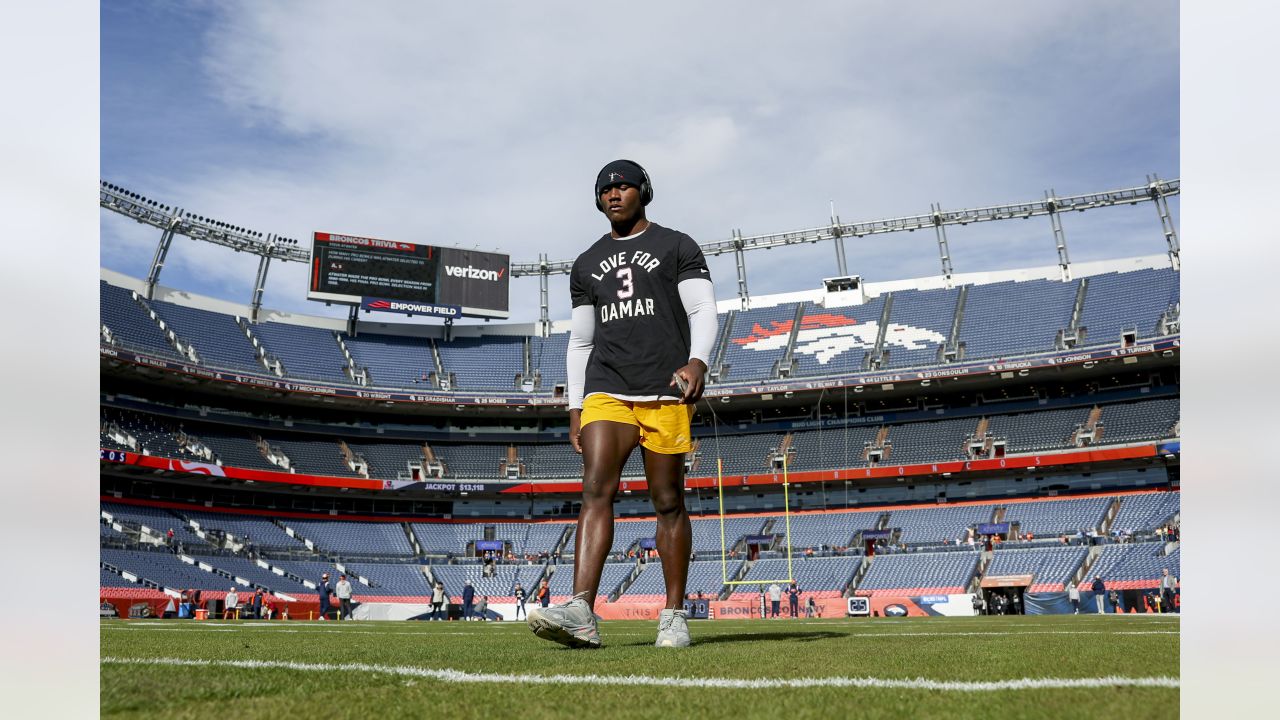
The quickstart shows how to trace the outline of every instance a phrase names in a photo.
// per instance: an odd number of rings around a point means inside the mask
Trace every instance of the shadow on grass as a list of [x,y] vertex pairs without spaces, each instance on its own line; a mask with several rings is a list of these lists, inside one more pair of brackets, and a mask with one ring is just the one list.
[[[721,643],[775,641],[808,642],[845,637],[844,633],[825,631],[797,631],[795,632],[774,632],[744,633],[717,635],[702,637],[695,636],[693,641],[695,645],[705,645]],[[622,644],[627,647],[638,646],[653,646],[652,640]]]

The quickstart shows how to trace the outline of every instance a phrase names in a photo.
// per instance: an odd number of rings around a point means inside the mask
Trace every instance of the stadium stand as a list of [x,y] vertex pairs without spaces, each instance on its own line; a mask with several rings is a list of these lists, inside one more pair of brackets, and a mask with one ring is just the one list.
[[1005,511],[1003,522],[1020,523],[1019,531],[1024,535],[1030,533],[1038,536],[1074,533],[1081,530],[1098,529],[1101,525],[1105,514],[1112,501],[1110,497],[1093,497],[1091,498],[1034,502],[1010,503]]
[[926,463],[965,457],[965,441],[974,431],[977,424],[976,419],[962,418],[930,422],[905,424],[892,427],[887,438],[892,447],[892,452],[887,455],[886,461],[896,464]]
[[456,389],[510,393],[519,389],[516,379],[524,373],[524,337],[493,336],[484,338],[461,338],[436,344],[445,372],[454,374]]
[[1031,574],[1033,578],[1029,592],[1048,592],[1061,591],[1065,583],[1073,578],[1080,569],[1088,554],[1088,548],[1077,546],[1064,547],[1060,546],[1035,549],[1000,549],[993,552],[992,560],[985,570],[984,576],[998,576]]
[[1049,280],[1032,280],[1019,282],[1011,281],[969,286],[961,325],[960,340],[965,343],[965,358],[1006,357],[1053,350],[1057,331],[1069,326],[1078,283]]
[[199,588],[219,588],[224,590],[234,584],[233,580],[201,570],[196,566],[182,562],[177,555],[166,552],[153,552],[107,548],[100,548],[100,561],[123,571],[127,571],[139,577],[170,589]]
[[879,425],[863,425],[843,428],[798,431],[793,433],[791,447],[795,449],[794,455],[788,460],[790,468],[798,471],[823,469],[834,467],[860,467],[866,465],[865,449],[876,439],[880,429]]
[[396,479],[401,473],[410,473],[410,463],[416,463],[420,467],[424,465],[423,447],[422,443],[401,443],[397,442],[377,443],[366,443],[348,442],[348,446],[354,455],[366,461],[370,478]]
[[892,333],[886,336],[887,367],[900,368],[933,365],[938,363],[938,348],[949,336],[959,290],[953,289],[911,290],[894,293],[890,319],[891,324],[930,331],[933,340],[906,339],[904,335],[898,335],[904,339],[899,342]]
[[263,367],[257,358],[255,349],[233,316],[163,301],[151,301],[151,308],[173,328],[175,332],[195,348],[202,364],[210,366],[261,372]]
[[[800,557],[792,559],[792,576],[803,593],[819,598],[840,596],[851,580],[861,561],[860,557]],[[755,561],[740,581],[767,584],[775,582],[782,586],[786,585],[785,580],[788,576],[787,559],[763,559]],[[735,585],[732,595],[739,596],[757,594],[760,590],[758,585]]]
[[1015,414],[993,414],[989,416],[988,434],[994,438],[1006,439],[1006,453],[1038,452],[1074,447],[1073,434],[1077,428],[1085,423],[1089,414],[1088,408],[1067,408]]
[[[967,443],[977,432],[983,418],[974,416],[949,419],[901,421],[884,425],[870,424],[845,427],[699,437],[697,474],[714,475],[716,454],[723,458],[725,476],[773,472],[772,459],[786,445],[790,468],[797,471],[867,466],[866,452],[883,433],[887,442],[884,463],[907,464],[969,459]],[[339,437],[272,431],[264,437],[251,428],[197,420],[178,421],[146,412],[102,406],[100,440],[104,447],[144,451],[150,454],[255,469],[284,471],[265,456],[259,440],[287,457],[295,472],[343,477],[360,476],[346,462]],[[1076,434],[1095,413],[1099,419],[1092,445],[1156,441],[1174,436],[1179,413],[1178,397],[1153,397],[1127,402],[1004,413],[995,405],[986,417],[986,438],[1005,442],[1006,454],[1077,448]],[[505,479],[502,468],[514,446],[523,478],[580,478],[582,458],[563,440],[540,443],[487,443],[431,442],[431,449],[444,465],[446,479]],[[393,479],[409,472],[409,462],[423,464],[423,445],[419,442],[389,440],[385,442],[346,442],[353,453],[368,462],[370,478]],[[642,451],[634,450],[624,466],[624,477],[643,477]],[[135,437],[138,448],[125,446],[112,427]],[[191,449],[204,445],[213,455],[205,458]]]
[[[861,305],[828,310],[813,303],[805,303],[805,316],[798,334],[794,356],[795,364],[791,374],[795,377],[817,377],[847,374],[862,371],[865,357],[873,346],[885,300],[884,296],[878,296]],[[850,332],[850,327],[857,328],[859,332]]]
[[1111,525],[1111,530],[1132,533],[1152,530],[1168,521],[1171,517],[1180,512],[1180,492],[1153,492],[1139,495],[1129,495],[1121,498],[1120,508]]
[[886,554],[879,554],[872,558],[866,575],[856,587],[856,595],[910,594],[942,594],[963,593],[975,575],[980,555],[976,552],[958,552]]
[[774,370],[777,362],[782,359],[797,312],[797,303],[786,303],[776,306],[740,311],[736,316],[730,329],[730,341],[726,347],[724,361],[726,368],[723,379],[732,382],[774,377]]
[[202,426],[199,432],[201,440],[211,449],[222,464],[238,467],[278,471],[284,470],[270,461],[263,455],[258,442],[250,437],[247,432],[239,431],[223,426]]
[[222,531],[243,542],[247,537],[257,549],[267,551],[290,551],[306,549],[304,543],[298,538],[289,536],[282,528],[269,518],[227,513],[200,512],[183,510],[178,512],[182,517],[197,522],[203,530],[214,529]]
[[[614,538],[609,554],[625,553],[641,539],[655,537],[656,531],[656,520],[639,520],[637,521],[619,521],[614,523]],[[718,536],[716,546],[719,547]]]
[[264,569],[252,561],[240,557],[221,556],[217,557],[197,558],[217,569],[272,591],[294,594],[300,594],[312,592],[299,582],[290,578],[273,573],[268,569]]
[[[798,514],[790,517],[791,543],[792,549],[849,547],[852,543],[854,535],[862,530],[874,529],[883,513],[876,511],[864,512],[824,513]],[[786,524],[783,517],[777,515],[773,520],[773,533],[785,542],[784,535]]]
[[1090,277],[1081,323],[1088,329],[1086,341],[1087,345],[1120,343],[1122,332],[1128,330],[1134,331],[1139,339],[1158,336],[1157,325],[1161,314],[1170,306],[1180,304],[1180,272],[1167,268],[1107,273]]
[[[736,577],[742,564],[741,560],[731,560],[724,566],[719,559],[690,562],[685,595],[695,595],[700,592],[710,599],[714,599],[719,596],[724,586],[724,573],[727,566],[729,578]],[[622,598],[632,601],[660,601],[666,598],[666,589],[661,559],[653,558],[642,564],[640,574],[636,577],[622,594]]]
[[991,522],[996,505],[992,504],[975,505],[947,506],[891,511],[888,528],[901,528],[900,541],[910,544],[939,543],[945,540],[954,540],[963,538],[967,528],[979,523]]
[[333,331],[288,323],[265,322],[253,325],[253,331],[259,338],[266,350],[280,360],[284,367],[287,376],[292,377],[347,384],[352,383],[345,370],[348,364],[337,343]]
[[[694,552],[721,552],[721,523],[718,518],[713,520],[691,520],[692,532],[692,548]],[[762,533],[766,519],[761,517],[729,517],[724,520],[724,547],[731,550],[745,535],[758,535]],[[776,527],[772,534],[778,534]]]
[[526,444],[517,446],[520,457],[526,466],[526,477],[538,479],[549,478],[581,478],[583,471],[582,457],[566,442],[547,445]]
[[1100,423],[1102,428],[1100,443],[1123,443],[1167,438],[1172,436],[1174,427],[1178,423],[1180,399],[1176,398],[1159,398],[1137,402],[1103,406]]
[[534,336],[530,338],[530,362],[533,369],[540,377],[540,391],[549,393],[555,386],[567,384],[567,373],[564,360],[567,350],[569,333],[554,333],[545,338]]
[[132,291],[100,281],[100,320],[110,331],[116,344],[146,352],[154,353],[162,357],[176,359],[180,357],[176,351],[170,344],[157,324],[145,314],[142,308],[132,296]]
[[164,418],[153,415],[120,411],[107,407],[101,407],[101,419],[104,427],[103,437],[118,445],[106,432],[105,428],[113,424],[135,438],[140,445],[139,450],[144,449],[152,454],[168,457],[198,461],[207,461],[212,460],[189,449],[191,439],[199,442],[199,438],[191,437],[186,444],[180,441],[184,434],[178,425]]
[[[603,598],[610,596],[617,591],[619,587],[636,569],[636,564],[631,562],[623,563],[606,563],[603,567],[598,592],[598,597]],[[548,584],[552,603],[562,602],[570,598],[573,593],[573,584],[574,570],[573,565],[554,565],[554,573],[550,577]],[[526,590],[535,586],[531,583],[524,583]],[[535,593],[530,592],[531,598]]]
[[[353,582],[354,594],[358,599],[362,596],[386,596],[420,598],[425,602],[431,591],[420,564],[366,563],[362,562],[354,565],[349,564],[344,566],[348,571],[356,573],[370,581],[371,585],[367,586]],[[331,578],[336,577],[331,572]]]
[[282,522],[303,538],[310,540],[321,551],[344,557],[405,557],[415,555],[401,524],[392,522],[359,522],[287,519]]
[[433,443],[432,448],[438,459],[447,467],[447,476],[461,479],[482,478],[501,478],[500,466],[507,458],[507,445],[494,444],[458,445],[442,443]]
[[344,477],[356,477],[361,476],[349,467],[343,457],[338,443],[333,440],[309,440],[296,439],[288,440],[275,436],[263,438],[272,446],[280,448],[291,461],[290,467],[304,473]]
[[706,439],[701,448],[710,461],[707,466],[708,472],[715,472],[714,460],[717,452],[723,460],[723,473],[727,475],[736,474],[751,474],[763,472],[770,468],[769,457],[772,451],[779,447],[785,435],[781,433],[763,433],[746,435],[723,435],[717,439]]
[[136,588],[140,586],[136,583],[126,579],[117,573],[100,567],[100,586],[111,588]]
[[486,594],[492,600],[496,598],[512,598],[516,582],[520,582],[527,590],[539,581],[545,568],[540,565],[497,565],[492,568],[493,576],[485,576],[482,565],[432,565],[431,570],[434,579],[443,583],[446,593],[456,602],[460,600],[466,582],[470,581],[475,591],[477,601]]
[[1086,582],[1095,577],[1101,577],[1108,589],[1154,588],[1166,567],[1173,576],[1180,577],[1180,546],[1167,555],[1163,554],[1167,545],[1158,543],[1131,543],[1104,545],[1098,557],[1088,572]]
[[343,332],[342,338],[358,366],[368,368],[372,385],[382,387],[399,387],[410,388],[424,385],[431,386],[429,378],[437,372],[430,340],[419,338],[363,333],[355,337]]

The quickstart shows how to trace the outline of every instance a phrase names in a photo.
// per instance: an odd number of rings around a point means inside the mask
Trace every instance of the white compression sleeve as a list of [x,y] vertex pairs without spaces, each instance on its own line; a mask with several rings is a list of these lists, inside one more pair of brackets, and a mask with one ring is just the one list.
[[708,366],[718,327],[716,306],[713,284],[709,279],[699,278],[690,278],[678,283],[678,290],[681,301],[686,310],[690,327],[690,360],[697,358]]
[[568,405],[569,409],[581,409],[583,405],[586,370],[594,344],[594,333],[595,319],[593,305],[582,305],[572,308],[570,334],[566,358]]

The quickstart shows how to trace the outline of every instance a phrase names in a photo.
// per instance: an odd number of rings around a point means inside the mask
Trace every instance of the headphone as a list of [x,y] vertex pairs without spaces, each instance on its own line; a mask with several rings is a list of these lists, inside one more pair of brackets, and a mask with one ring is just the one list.
[[[642,179],[638,187],[640,193],[642,206],[646,206],[653,200],[653,191],[651,182],[646,170],[639,163],[623,158],[619,160],[632,164],[641,171]],[[600,193],[595,193],[595,204],[598,210],[604,213],[604,206],[600,199]],[[595,188],[593,183],[593,193]]]

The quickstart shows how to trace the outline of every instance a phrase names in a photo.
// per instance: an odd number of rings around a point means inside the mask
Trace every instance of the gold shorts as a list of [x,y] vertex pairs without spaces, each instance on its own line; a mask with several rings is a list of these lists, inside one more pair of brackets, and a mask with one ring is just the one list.
[[657,401],[637,402],[621,400],[605,394],[592,394],[585,399],[581,416],[581,427],[585,428],[591,422],[603,420],[632,425],[640,429],[640,445],[653,452],[664,454],[688,453],[692,448],[690,424],[694,409],[692,405],[685,405],[675,401]]

